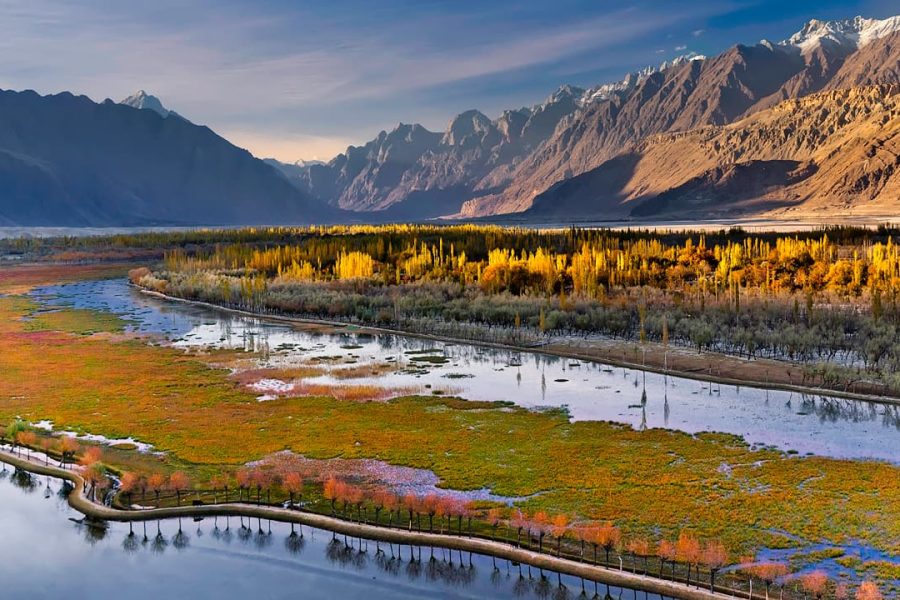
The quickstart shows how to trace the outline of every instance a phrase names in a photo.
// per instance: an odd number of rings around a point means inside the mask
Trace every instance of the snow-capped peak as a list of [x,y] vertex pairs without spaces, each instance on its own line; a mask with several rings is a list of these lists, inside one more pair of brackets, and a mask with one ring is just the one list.
[[832,21],[811,20],[799,31],[781,43],[782,46],[795,47],[805,53],[818,47],[825,42],[852,50],[861,48],[874,41],[900,31],[900,16],[890,17],[882,20],[865,18],[858,16],[852,19]]
[[152,110],[165,118],[174,113],[174,111],[170,111],[164,107],[162,103],[157,97],[150,94],[143,90],[138,90],[137,92],[120,101],[120,104],[130,106],[137,109],[143,109]]
[[638,71],[627,74],[621,81],[603,84],[584,91],[579,103],[582,107],[594,102],[609,99],[612,93],[629,91],[645,79],[655,74],[688,62],[706,60],[706,56],[692,52],[654,66],[649,66]]

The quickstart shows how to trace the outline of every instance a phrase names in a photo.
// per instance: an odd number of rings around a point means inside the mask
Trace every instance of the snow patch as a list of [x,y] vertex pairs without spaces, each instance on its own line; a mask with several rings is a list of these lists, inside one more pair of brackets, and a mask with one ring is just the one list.
[[824,43],[828,43],[851,50],[856,50],[887,36],[900,31],[900,16],[890,17],[882,20],[865,18],[860,15],[852,19],[825,21],[814,19],[808,22],[802,29],[780,44],[780,46],[797,48],[804,54],[817,48]]

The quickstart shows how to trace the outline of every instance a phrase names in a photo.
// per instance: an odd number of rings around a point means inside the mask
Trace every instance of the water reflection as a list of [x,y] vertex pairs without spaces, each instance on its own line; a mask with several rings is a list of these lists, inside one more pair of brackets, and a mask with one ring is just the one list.
[[[596,590],[624,600],[635,598],[633,591],[599,586],[573,578],[462,551],[405,546],[337,535],[330,532],[254,518],[220,517],[196,521],[188,519],[132,523],[105,523],[83,518],[64,503],[68,488],[59,481],[8,469],[0,484],[0,528],[4,533],[4,544],[0,546],[0,578],[4,583],[4,597],[48,598],[53,597],[102,597],[108,594],[125,594],[130,598],[155,598],[188,592],[191,598],[232,598],[264,589],[266,598],[287,598],[302,590],[305,598],[346,598],[574,598],[584,589],[587,598]],[[73,581],[84,580],[84,573],[104,573],[103,577],[92,578],[89,591],[78,586],[67,589]],[[53,492],[48,497],[34,492],[47,488]]]
[[[36,290],[33,295],[47,303],[108,310],[128,317],[134,331],[162,335],[179,347],[216,346],[261,352],[261,366],[290,367],[316,359],[346,366],[395,364],[396,368],[375,376],[351,380],[352,384],[370,384],[393,388],[415,387],[424,390],[446,390],[469,399],[512,401],[527,408],[564,407],[573,420],[603,420],[629,424],[636,429],[669,428],[693,433],[715,431],[741,435],[751,444],[773,446],[796,452],[847,458],[874,458],[900,463],[900,407],[821,396],[805,396],[780,391],[714,384],[541,354],[517,352],[464,344],[449,344],[390,334],[372,335],[349,331],[328,335],[317,334],[280,324],[181,303],[161,301],[132,289],[121,279],[59,285]],[[310,383],[338,384],[343,382],[329,375],[308,379]]]

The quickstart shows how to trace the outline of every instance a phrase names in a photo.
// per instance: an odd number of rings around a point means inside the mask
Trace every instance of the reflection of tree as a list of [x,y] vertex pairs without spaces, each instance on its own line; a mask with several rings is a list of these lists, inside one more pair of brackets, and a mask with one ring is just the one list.
[[[420,578],[422,573],[422,564],[421,559],[415,559],[411,557],[411,558],[406,567],[406,573],[407,577],[410,581],[414,581]],[[412,554],[412,548],[411,551]]]
[[571,596],[568,589],[565,585],[558,584],[554,592],[553,596],[554,600],[568,600]]
[[[506,578],[505,576],[496,565],[496,562],[494,562],[494,567],[491,573],[490,578],[491,583],[496,587],[500,587],[503,583]],[[497,559],[491,559],[495,561]]]
[[534,589],[535,593],[538,598],[549,598],[552,590],[552,586],[549,580],[545,574],[541,570],[540,576],[537,580],[537,582]]
[[273,540],[272,536],[271,531],[266,531],[259,527],[253,539],[255,547],[260,550],[264,549],[270,546]]
[[333,536],[326,546],[326,557],[330,562],[339,564],[341,562],[341,558],[343,554],[343,543],[335,537]]
[[351,566],[361,571],[366,568],[368,561],[367,553],[362,548],[361,541],[359,549],[346,539],[342,540],[338,539],[334,534],[326,547],[326,558],[331,562],[344,566]]
[[157,533],[154,537],[151,543],[151,550],[156,554],[160,554],[164,553],[168,545],[168,541],[162,533],[159,522],[157,522]]
[[62,485],[60,487],[57,492],[57,498],[61,501],[67,501],[69,496],[74,489],[72,485],[67,481],[63,481]]
[[402,561],[395,557],[392,544],[390,548],[391,554],[389,558],[383,551],[376,553],[375,562],[376,566],[385,573],[391,575],[396,576],[399,574],[401,563]]
[[292,531],[285,539],[285,547],[288,552],[295,555],[299,554],[303,551],[306,542],[302,535],[298,535],[296,531]]
[[124,538],[122,543],[122,547],[125,553],[130,555],[136,553],[140,546],[138,538],[131,530]]
[[226,544],[230,544],[233,539],[233,532],[230,526],[230,517],[226,517],[226,526],[224,530],[221,534],[221,538]]
[[180,551],[188,547],[189,543],[189,537],[187,533],[183,531],[181,523],[181,519],[179,517],[178,523],[179,525],[178,530],[172,539],[172,544],[175,549]]
[[876,422],[880,420],[885,427],[892,427],[900,430],[900,407],[846,399],[801,395],[800,413],[814,415],[822,422],[835,423],[843,421],[852,422]]
[[531,580],[523,576],[520,569],[520,573],[513,586],[513,594],[517,597],[523,597],[530,594],[532,584]]
[[250,523],[245,524],[242,516],[240,519],[240,526],[238,529],[237,534],[238,540],[243,543],[247,543],[251,540],[253,536],[253,532],[249,524]]
[[105,522],[92,520],[85,518],[82,522],[82,527],[85,541],[92,546],[105,539],[109,528]]
[[26,493],[33,493],[37,487],[34,477],[26,471],[16,468],[13,472],[12,476],[10,480],[14,485]]
[[351,564],[357,569],[361,571],[367,567],[368,561],[368,555],[362,546],[362,540],[359,540],[360,547],[357,551],[352,546],[350,547],[351,553]]
[[222,538],[222,531],[219,527],[218,522],[218,517],[214,517],[214,521],[213,528],[211,534],[214,539],[219,540]]

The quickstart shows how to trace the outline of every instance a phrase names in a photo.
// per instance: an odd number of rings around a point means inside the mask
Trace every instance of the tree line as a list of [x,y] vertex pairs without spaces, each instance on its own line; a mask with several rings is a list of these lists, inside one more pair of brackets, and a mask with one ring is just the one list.
[[168,252],[161,268],[132,271],[131,281],[160,292],[255,311],[374,324],[419,332],[511,343],[533,343],[550,336],[601,336],[631,341],[671,344],[741,356],[792,360],[811,365],[798,376],[822,385],[848,387],[862,378],[880,380],[887,390],[900,391],[900,248],[891,229],[872,230],[836,229],[792,235],[755,234],[733,231],[708,234],[690,233],[617,232],[575,229],[547,231],[470,226],[395,226],[309,231],[292,244],[222,244],[193,251],[178,249]]

